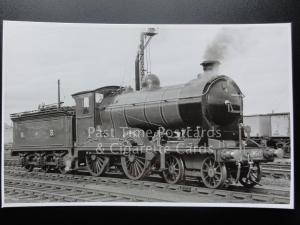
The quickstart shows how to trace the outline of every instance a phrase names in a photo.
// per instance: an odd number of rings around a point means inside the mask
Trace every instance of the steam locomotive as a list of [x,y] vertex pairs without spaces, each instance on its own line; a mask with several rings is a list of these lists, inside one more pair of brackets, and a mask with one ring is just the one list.
[[[127,178],[137,180],[155,173],[161,175],[166,182],[173,184],[184,181],[185,177],[197,177],[207,188],[219,188],[227,184],[239,182],[246,187],[252,187],[259,183],[261,178],[261,170],[260,163],[273,161],[279,153],[273,149],[261,146],[248,138],[249,128],[243,125],[243,95],[237,84],[227,76],[217,73],[218,61],[209,60],[202,63],[204,72],[196,78],[184,84],[180,85],[161,87],[159,79],[155,74],[149,74],[142,77],[138,67],[136,75],[137,84],[135,92],[131,87],[111,86],[102,87],[95,90],[79,92],[72,95],[76,103],[74,107],[62,107],[60,100],[57,105],[47,106],[40,106],[38,110],[26,112],[11,114],[11,118],[13,122],[13,140],[12,155],[19,155],[22,166],[28,171],[32,171],[37,166],[46,172],[52,170],[57,170],[63,173],[86,168],[92,176],[100,176],[113,170],[123,171]],[[136,65],[141,65],[140,60],[143,51],[139,51]]]

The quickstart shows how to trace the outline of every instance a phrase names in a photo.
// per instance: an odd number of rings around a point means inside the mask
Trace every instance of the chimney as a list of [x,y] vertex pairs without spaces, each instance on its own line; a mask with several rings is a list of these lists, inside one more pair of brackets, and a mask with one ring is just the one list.
[[200,65],[204,66],[203,67],[204,74],[205,73],[214,74],[218,74],[218,73],[220,62],[216,60],[207,60],[203,61]]

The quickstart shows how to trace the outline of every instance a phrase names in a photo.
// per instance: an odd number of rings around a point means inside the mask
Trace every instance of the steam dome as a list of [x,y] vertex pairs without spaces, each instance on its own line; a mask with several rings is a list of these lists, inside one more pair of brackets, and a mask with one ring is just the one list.
[[160,81],[157,75],[153,74],[149,74],[145,76],[142,81],[142,88],[151,89],[160,87]]

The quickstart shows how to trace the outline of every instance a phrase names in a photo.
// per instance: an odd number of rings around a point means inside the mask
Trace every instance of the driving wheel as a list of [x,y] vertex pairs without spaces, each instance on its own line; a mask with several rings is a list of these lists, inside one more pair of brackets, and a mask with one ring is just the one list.
[[109,157],[95,154],[87,154],[86,157],[86,163],[89,173],[93,176],[101,176],[105,171],[108,165],[109,161]]
[[210,156],[204,159],[201,170],[201,177],[203,182],[206,187],[211,188],[219,188],[223,186],[227,177],[227,171],[225,165],[222,163],[215,161],[215,158]]
[[184,174],[184,165],[182,159],[178,156],[173,155],[169,155],[167,156],[166,157],[166,162],[165,164],[166,170],[163,171],[163,176],[164,180],[168,183],[173,184],[177,183],[183,180]]
[[126,155],[121,157],[121,162],[123,170],[126,175],[129,179],[136,180],[141,179],[148,171],[150,167],[150,161],[146,160],[145,153],[139,152],[130,152],[130,153]]

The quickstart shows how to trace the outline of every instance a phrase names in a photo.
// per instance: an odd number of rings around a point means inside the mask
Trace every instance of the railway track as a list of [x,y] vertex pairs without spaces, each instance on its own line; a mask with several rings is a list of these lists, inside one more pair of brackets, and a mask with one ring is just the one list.
[[289,169],[291,167],[291,163],[289,159],[288,161],[277,161],[265,163],[263,163],[260,165],[271,168],[276,168]]
[[[262,169],[263,173],[262,176],[276,179],[288,179],[289,181],[291,174],[291,167],[290,163],[264,163],[266,164],[262,164]],[[6,159],[5,161],[5,165],[8,166],[18,166],[19,164],[19,160],[14,158],[12,159]]]
[[10,177],[4,179],[5,191],[5,196],[8,200],[6,201],[11,203],[14,202],[117,202],[141,202],[145,201],[150,202],[155,202],[160,199],[145,197],[140,197],[135,195],[116,193],[110,191],[98,190],[82,187],[75,185],[63,185],[55,183],[45,182],[41,182],[30,180],[17,179]]
[[[70,190],[66,193],[79,193],[74,190],[80,190],[81,195],[77,197],[87,194],[87,198],[83,201],[101,201],[102,195],[109,193],[112,200],[117,199],[116,201],[127,199],[127,201],[149,201],[172,202],[209,202],[254,203],[270,203],[285,204],[289,203],[289,191],[281,189],[260,188],[246,189],[240,186],[231,186],[226,189],[210,189],[192,185],[192,183],[188,183],[184,185],[172,185],[165,183],[158,182],[155,177],[149,180],[142,180],[136,181],[115,177],[95,177],[83,175],[79,175],[67,174],[65,175],[53,173],[33,172],[29,173],[21,170],[16,170],[11,167],[5,167],[5,183],[9,184],[7,191],[8,197],[14,193],[18,193],[26,199],[37,199],[37,201],[44,201],[56,199],[59,201],[72,201],[72,196],[65,196],[65,190]],[[53,190],[55,187],[62,191],[60,196],[54,195]],[[40,184],[41,188],[48,184],[49,189],[36,190],[35,187],[39,187]],[[91,200],[91,196],[97,195],[99,191],[100,198]],[[19,182],[18,185],[14,185],[14,182]],[[29,185],[33,182],[38,185]],[[24,196],[21,193],[30,193]],[[18,191],[13,191],[15,186]],[[42,199],[45,195],[47,199]],[[47,195],[48,191],[51,195]],[[75,201],[82,201],[80,199]]]
[[284,162],[279,163],[268,163],[262,164],[263,177],[269,177],[277,179],[277,178],[288,179],[290,180],[291,174],[291,164],[286,162]]
[[18,158],[16,157],[12,158],[6,158],[4,161],[4,165],[7,166],[17,166],[15,167],[20,166],[20,162]]

